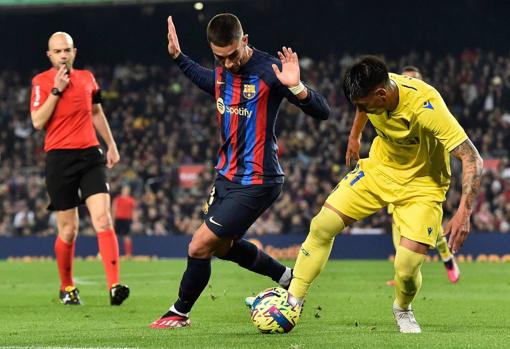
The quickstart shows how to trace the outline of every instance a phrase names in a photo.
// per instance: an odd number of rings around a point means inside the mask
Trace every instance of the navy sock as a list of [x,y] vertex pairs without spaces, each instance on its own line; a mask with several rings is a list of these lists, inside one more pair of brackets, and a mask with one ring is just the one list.
[[176,310],[182,313],[188,313],[191,309],[198,298],[207,285],[211,274],[211,259],[199,259],[188,256],[187,268],[183,275],[180,285],[179,292],[179,299],[173,304]]
[[448,270],[453,269],[453,258],[450,258],[448,261],[444,262],[445,265]]
[[233,245],[226,255],[218,258],[235,262],[242,267],[259,274],[267,276],[279,283],[279,281],[286,269],[286,267],[259,249],[252,243],[243,239],[233,241]]

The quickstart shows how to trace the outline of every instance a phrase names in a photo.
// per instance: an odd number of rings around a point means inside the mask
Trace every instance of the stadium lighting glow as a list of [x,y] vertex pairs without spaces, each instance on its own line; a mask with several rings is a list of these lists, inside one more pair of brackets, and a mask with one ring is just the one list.
[[204,7],[203,3],[201,2],[196,2],[194,5],[194,9],[198,11],[201,11]]

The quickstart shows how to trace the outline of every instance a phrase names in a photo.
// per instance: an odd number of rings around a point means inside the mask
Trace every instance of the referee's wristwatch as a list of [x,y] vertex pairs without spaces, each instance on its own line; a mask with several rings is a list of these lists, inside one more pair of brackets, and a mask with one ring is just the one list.
[[53,87],[51,90],[51,94],[55,95],[56,96],[60,97],[62,96],[62,92],[56,87]]

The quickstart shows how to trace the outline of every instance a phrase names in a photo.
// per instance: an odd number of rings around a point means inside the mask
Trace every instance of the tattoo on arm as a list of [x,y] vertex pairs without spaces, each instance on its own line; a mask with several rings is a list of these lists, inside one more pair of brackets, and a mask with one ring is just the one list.
[[469,139],[468,139],[452,150],[451,154],[462,161],[462,188],[461,207],[463,206],[470,213],[472,212],[473,206],[479,191],[483,166],[483,161],[476,148]]

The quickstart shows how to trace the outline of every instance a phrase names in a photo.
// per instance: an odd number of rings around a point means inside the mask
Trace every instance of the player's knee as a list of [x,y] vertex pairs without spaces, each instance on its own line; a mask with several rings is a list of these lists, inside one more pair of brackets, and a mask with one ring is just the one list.
[[58,232],[61,239],[68,243],[71,243],[76,238],[78,231],[78,222],[74,221],[75,220],[72,220],[68,221],[58,222]]
[[401,251],[402,247],[398,247],[396,256],[394,264],[395,272],[396,277],[400,280],[405,283],[414,281],[419,273],[424,257],[417,253],[409,251]]
[[191,257],[200,259],[211,258],[213,254],[214,251],[206,244],[200,241],[198,241],[192,240],[189,245],[188,248],[188,255]]
[[323,241],[329,241],[333,239],[334,235],[329,233],[323,221],[319,216],[319,214],[312,219],[310,227],[310,235],[314,237],[315,239]]
[[417,273],[415,270],[408,268],[399,268],[395,265],[395,274],[397,279],[404,283],[409,283],[413,281],[416,277]]
[[101,231],[107,229],[111,229],[113,226],[112,219],[110,214],[108,211],[104,211],[93,216],[92,218],[93,224],[96,228],[96,230]]
[[318,240],[325,242],[329,242],[334,239],[335,236],[343,230],[344,226],[343,221],[339,215],[327,208],[322,208],[320,212],[312,219],[310,227],[310,235],[311,235]]

